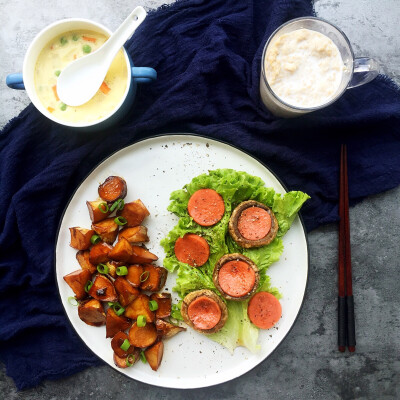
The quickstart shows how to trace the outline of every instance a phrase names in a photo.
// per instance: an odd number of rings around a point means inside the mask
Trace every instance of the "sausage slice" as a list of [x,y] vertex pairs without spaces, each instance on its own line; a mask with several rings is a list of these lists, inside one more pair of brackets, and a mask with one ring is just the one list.
[[109,202],[113,202],[119,199],[125,198],[127,191],[127,186],[126,182],[123,178],[116,176],[109,176],[103,183],[99,185],[98,190],[99,195],[104,201]]
[[259,328],[262,329],[268,329],[275,325],[279,320],[282,314],[282,308],[280,303],[278,299],[270,293],[262,291],[255,294],[250,300],[248,306],[248,316],[251,322]]
[[202,237],[196,234],[188,233],[183,236],[182,238],[178,238],[175,243],[174,250],[176,257],[180,262],[189,264],[194,267],[199,267],[205,264],[208,260],[210,253],[209,245],[207,241]]
[[198,290],[188,294],[184,299],[182,303],[181,313],[185,322],[194,329],[203,333],[214,333],[220,330],[224,325],[228,317],[228,311],[224,302],[215,293],[210,290]]
[[188,204],[188,212],[195,222],[202,226],[210,226],[214,225],[221,220],[224,214],[225,210],[225,205],[222,196],[212,189],[200,189],[193,194],[190,198]]
[[247,257],[238,253],[235,253],[222,256],[213,269],[213,281],[223,297],[229,300],[240,301],[248,298],[256,291],[259,281],[259,272],[255,263]]
[[229,232],[234,241],[240,246],[244,248],[248,248],[259,247],[267,245],[276,237],[279,228],[277,219],[271,209],[262,203],[252,200],[241,202],[234,210],[229,221]]

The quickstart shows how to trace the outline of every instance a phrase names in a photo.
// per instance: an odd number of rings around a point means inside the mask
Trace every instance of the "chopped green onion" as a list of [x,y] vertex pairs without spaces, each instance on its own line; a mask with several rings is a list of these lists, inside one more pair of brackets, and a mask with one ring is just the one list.
[[123,266],[116,268],[116,274],[119,276],[123,276],[128,274],[128,270],[126,266]]
[[93,282],[89,280],[85,285],[85,292],[88,292],[91,288],[93,286]]
[[134,354],[131,354],[126,357],[126,366],[129,367],[130,367],[135,363],[136,359]]
[[56,70],[55,73],[56,76],[58,77],[61,73],[61,71],[60,70]]
[[115,303],[116,304],[117,303],[112,302],[108,302],[108,306],[113,307]]
[[128,339],[125,339],[123,343],[121,344],[120,348],[125,351],[127,351],[128,350],[130,346],[130,341],[129,343]]
[[60,39],[61,46],[62,44],[63,46],[68,43],[68,41],[63,35]]
[[148,271],[143,272],[140,276],[140,282],[144,282],[149,278],[150,272]]
[[103,202],[105,203],[100,203],[98,206],[98,208],[101,212],[105,214],[105,213],[109,212],[109,208],[107,204],[108,203]]
[[120,199],[120,202],[118,206],[118,210],[122,210],[123,209],[125,204],[123,199]]
[[141,351],[140,356],[140,358],[143,363],[147,363],[147,361],[145,355],[143,351]]
[[97,271],[101,274],[108,274],[109,270],[109,267],[105,264],[100,263],[97,267]]
[[96,244],[100,242],[101,240],[100,236],[98,235],[94,235],[96,234],[92,235],[91,239],[90,240],[92,244]]
[[119,216],[114,219],[114,221],[117,225],[122,226],[126,224],[127,224],[127,220],[123,217]]
[[67,109],[67,105],[65,103],[61,103],[60,105],[60,109],[61,111],[65,111]]
[[77,41],[79,39],[78,35],[74,34],[72,37],[73,42],[74,41]]
[[90,53],[91,51],[91,47],[89,45],[85,44],[86,45],[83,45],[82,49],[84,53]]
[[138,327],[144,327],[146,324],[146,317],[143,315],[139,315],[137,319],[137,323],[136,321]]
[[122,307],[118,302],[116,303],[114,303],[113,308],[114,312],[119,316],[120,316],[124,313],[125,309],[126,308]]
[[110,208],[111,213],[112,212],[116,209],[119,209],[119,204],[122,203],[120,202],[124,200],[121,199],[119,199],[115,201]]
[[158,305],[157,301],[153,300],[152,300],[150,301],[149,302],[149,307],[151,311],[156,311],[158,309]]
[[70,304],[73,306],[78,306],[79,304],[77,300],[74,296],[71,296],[69,297],[68,298],[69,305]]

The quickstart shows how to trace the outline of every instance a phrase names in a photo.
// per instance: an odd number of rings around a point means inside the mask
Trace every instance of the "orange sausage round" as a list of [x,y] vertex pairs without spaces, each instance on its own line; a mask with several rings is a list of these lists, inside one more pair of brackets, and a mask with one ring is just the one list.
[[267,292],[257,292],[250,300],[248,306],[248,316],[251,322],[259,328],[262,329],[269,329],[277,323],[281,317],[282,313],[282,309],[281,305],[279,301],[276,297],[271,294]]
[[212,299],[206,296],[200,296],[191,302],[188,307],[188,315],[193,324],[199,329],[206,330],[211,329],[217,325],[221,318],[221,310],[218,304]]
[[218,281],[221,288],[225,293],[233,297],[242,297],[249,293],[253,288],[255,284],[256,277],[256,273],[250,265],[243,261],[239,260],[234,260],[226,263],[221,267],[218,273]]
[[268,234],[271,229],[271,217],[267,211],[259,207],[249,207],[242,212],[238,220],[238,229],[240,233],[245,239],[250,240],[257,240],[263,238]]
[[210,252],[209,246],[206,240],[200,236],[196,234],[189,233],[180,238],[178,238],[175,243],[174,251],[177,258],[180,262],[186,263],[194,267],[199,267],[205,264],[209,258]]
[[200,189],[193,194],[190,198],[188,204],[188,212],[195,222],[202,226],[211,226],[215,224],[221,220],[224,214],[225,210],[225,205],[222,196],[212,189]]

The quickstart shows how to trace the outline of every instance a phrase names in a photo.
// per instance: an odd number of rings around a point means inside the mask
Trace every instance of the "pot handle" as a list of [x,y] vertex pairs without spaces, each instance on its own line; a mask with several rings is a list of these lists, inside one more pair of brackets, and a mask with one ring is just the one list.
[[22,90],[26,89],[25,88],[23,81],[22,73],[15,73],[7,75],[6,80],[6,82],[7,86],[13,89]]

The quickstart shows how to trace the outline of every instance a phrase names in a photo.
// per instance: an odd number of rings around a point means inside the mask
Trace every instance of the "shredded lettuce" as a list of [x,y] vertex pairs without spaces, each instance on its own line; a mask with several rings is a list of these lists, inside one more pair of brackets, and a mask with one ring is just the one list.
[[[182,299],[190,292],[201,289],[209,289],[220,295],[212,280],[212,275],[215,264],[224,255],[230,253],[242,253],[256,263],[260,272],[260,281],[257,290],[268,291],[280,299],[281,295],[276,288],[271,287],[270,279],[266,272],[271,264],[278,261],[283,251],[282,237],[289,229],[298,212],[305,201],[310,197],[301,191],[293,191],[282,195],[267,187],[261,178],[252,176],[245,172],[236,171],[231,169],[218,169],[196,177],[182,189],[172,192],[170,204],[167,209],[180,217],[177,224],[161,242],[166,254],[163,265],[171,272],[177,271],[176,286],[172,289],[177,292]],[[272,209],[278,221],[279,227],[277,236],[269,245],[258,248],[248,249],[241,248],[233,241],[228,232],[228,224],[232,210],[241,202],[249,199],[259,201]],[[238,346],[243,346],[254,352],[258,351],[260,347],[257,343],[259,330],[249,320],[247,314],[247,301],[240,302],[228,301],[223,299],[227,305],[229,316],[225,326],[218,332],[206,336],[226,347],[232,352]],[[215,190],[223,197],[225,204],[225,213],[221,220],[212,227],[203,227],[194,222],[187,212],[188,201],[193,193],[202,188],[210,188]],[[174,251],[175,240],[188,233],[194,233],[200,235],[206,239],[210,246],[210,256],[206,264],[199,268],[194,268],[177,260]],[[182,319],[180,312],[180,304],[175,308],[173,318]]]

